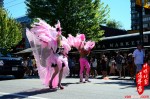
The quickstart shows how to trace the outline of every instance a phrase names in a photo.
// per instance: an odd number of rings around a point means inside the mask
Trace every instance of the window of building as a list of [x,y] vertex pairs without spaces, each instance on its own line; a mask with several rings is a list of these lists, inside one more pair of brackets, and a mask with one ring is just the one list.
[[143,21],[146,22],[150,21],[150,17],[147,17],[143,18]]
[[143,24],[143,28],[147,28],[148,26],[148,24]]
[[132,2],[131,5],[131,7],[135,7],[135,2]]

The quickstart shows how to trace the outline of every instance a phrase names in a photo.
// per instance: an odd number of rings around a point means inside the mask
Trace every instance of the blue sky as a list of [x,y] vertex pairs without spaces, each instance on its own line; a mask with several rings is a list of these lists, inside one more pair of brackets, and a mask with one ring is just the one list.
[[[131,16],[130,11],[131,13],[130,4],[130,0],[100,0],[106,4],[108,4],[110,8],[110,19],[115,19],[115,20],[120,22],[122,25],[124,29],[129,30],[131,29]],[[4,6],[8,11],[11,16],[15,18],[17,18],[25,15],[26,11],[26,5],[24,3],[25,0],[4,0]]]

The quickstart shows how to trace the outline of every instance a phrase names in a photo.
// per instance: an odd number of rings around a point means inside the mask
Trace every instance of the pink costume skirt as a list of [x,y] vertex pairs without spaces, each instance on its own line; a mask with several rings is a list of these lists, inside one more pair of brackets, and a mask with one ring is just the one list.
[[[53,63],[54,64],[58,64],[57,65],[59,68],[60,71],[63,67],[63,77],[67,77],[65,76],[69,75],[68,61],[67,57],[61,56],[63,55],[55,54],[51,54],[51,56],[49,56],[46,60],[46,65],[48,65],[44,67],[42,66],[38,66],[38,71],[40,78],[41,79],[43,84],[47,86],[49,86],[49,82],[52,76],[55,71],[54,68],[56,67],[51,67]],[[53,87],[57,87],[58,86],[59,74],[59,72],[55,77],[52,83],[52,85]],[[66,64],[64,65],[66,66],[62,67],[62,63]]]

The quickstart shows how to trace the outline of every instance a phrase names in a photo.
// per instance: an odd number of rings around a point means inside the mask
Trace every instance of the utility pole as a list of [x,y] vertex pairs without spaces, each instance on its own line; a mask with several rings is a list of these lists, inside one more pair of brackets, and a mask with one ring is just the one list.
[[143,0],[136,0],[136,11],[138,12],[139,16],[139,36],[141,45],[143,46]]
[[143,8],[145,10],[145,14],[150,14],[150,0],[136,0],[136,9],[139,14],[139,26],[140,38],[140,42],[142,46],[144,46],[143,39],[143,11],[144,13]]
[[143,43],[143,0],[142,1],[142,7],[140,7],[139,12],[139,26],[140,38],[140,42],[142,46],[144,46]]

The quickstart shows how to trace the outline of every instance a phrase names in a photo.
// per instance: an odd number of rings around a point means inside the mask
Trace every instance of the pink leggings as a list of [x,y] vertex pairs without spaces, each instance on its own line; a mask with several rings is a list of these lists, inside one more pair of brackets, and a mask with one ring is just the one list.
[[80,63],[80,76],[84,77],[83,76],[84,66],[86,69],[86,75],[89,75],[90,69],[90,65],[87,59],[85,58],[81,58],[79,59]]

